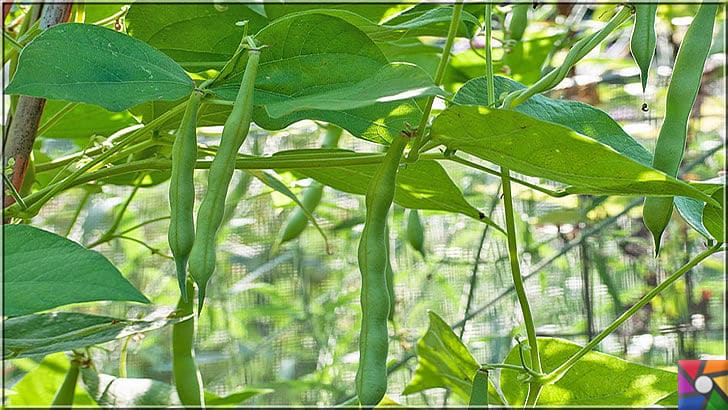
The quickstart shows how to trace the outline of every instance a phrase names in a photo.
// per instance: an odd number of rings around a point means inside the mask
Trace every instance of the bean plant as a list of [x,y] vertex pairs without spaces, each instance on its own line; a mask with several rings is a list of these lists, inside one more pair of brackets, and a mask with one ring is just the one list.
[[[711,3],[691,5],[684,10],[692,22],[681,40],[667,90],[664,116],[653,153],[641,144],[604,111],[582,102],[548,96],[573,75],[575,69],[619,38],[628,38],[645,103],[634,111],[650,110],[647,92],[655,69],[656,15],[662,6],[647,4],[572,5],[557,18],[566,21],[553,36],[541,37],[541,26],[563,7],[527,2],[482,4],[458,1],[453,4],[281,4],[273,2],[250,4],[3,4],[7,113],[4,130],[4,359],[45,358],[67,373],[45,405],[133,406],[146,404],[197,407],[237,404],[268,391],[249,389],[222,398],[208,390],[195,353],[198,322],[215,296],[205,293],[209,285],[230,274],[220,260],[220,231],[230,222],[254,179],[297,205],[268,247],[272,258],[310,227],[326,241],[327,230],[316,213],[328,190],[364,196],[357,257],[360,276],[358,351],[348,399],[327,404],[368,407],[398,404],[388,396],[444,388],[451,403],[473,406],[676,405],[677,374],[597,352],[601,343],[650,302],[701,263],[724,251],[724,175],[701,181],[683,179],[690,120],[725,6]],[[687,223],[704,241],[675,272],[670,272],[583,346],[558,338],[540,337],[523,280],[531,276],[524,262],[523,230],[536,229],[520,222],[513,188],[556,198],[633,198],[652,237],[653,257],[664,258],[663,233],[670,224]],[[448,324],[432,305],[428,311],[429,327],[409,351],[418,364],[403,393],[387,384],[397,366],[389,349],[399,338],[395,270],[390,211],[394,205],[406,211],[406,242],[422,261],[431,259],[427,219],[436,213],[462,215],[482,234],[478,257],[486,237],[506,241],[510,277],[525,335],[513,337],[512,349],[501,362],[478,362],[463,339],[464,323]],[[58,308],[82,302],[153,303],[115,265],[91,247],[129,238],[128,233],[151,224],[168,226],[168,245],[155,256],[175,259],[169,274],[179,286],[178,305],[155,317],[107,317]],[[98,241],[83,245],[38,226],[36,217],[63,193],[77,188],[94,197],[106,186],[131,186],[132,193]],[[172,329],[172,380],[127,378],[125,343],[118,375],[107,374],[91,360],[88,347],[168,328]],[[303,120],[314,121],[321,137],[320,148],[281,151],[266,155],[244,143],[250,132],[268,133],[268,142]],[[122,223],[136,192],[168,186],[168,215],[124,229]],[[448,172],[456,165],[499,182],[498,193],[488,195],[489,210],[475,208]],[[41,142],[58,138],[73,141],[76,151],[55,157],[38,148]],[[337,148],[342,134],[363,141],[360,150]],[[286,173],[311,184],[298,194],[281,175]],[[465,69],[452,56],[465,48],[476,63]],[[28,403],[7,385],[5,404]],[[220,139],[200,139],[214,129]]]

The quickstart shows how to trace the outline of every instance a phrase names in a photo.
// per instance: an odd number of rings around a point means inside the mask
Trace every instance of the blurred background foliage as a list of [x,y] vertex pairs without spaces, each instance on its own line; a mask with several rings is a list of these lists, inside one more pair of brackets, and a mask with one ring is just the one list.
[[[207,390],[222,396],[249,386],[274,389],[245,402],[250,405],[302,404],[331,405],[352,398],[359,327],[359,277],[355,251],[362,228],[364,199],[327,188],[314,214],[328,236],[330,254],[318,232],[309,225],[300,237],[272,253],[271,248],[286,217],[296,208],[291,200],[238,170],[232,183],[250,184],[247,191],[233,208],[219,247],[218,267],[208,289],[208,303],[198,327],[197,356]],[[641,222],[640,198],[573,196],[555,199],[516,185],[519,241],[527,289],[539,335],[561,337],[583,344],[666,276],[680,267],[705,240],[676,216],[669,227],[660,259],[653,259],[651,239]],[[414,344],[427,328],[427,309],[435,311],[453,326],[480,363],[500,363],[514,344],[514,336],[523,332],[516,295],[507,291],[511,284],[505,238],[490,230],[478,251],[484,227],[461,215],[420,212],[425,230],[426,259],[406,242],[407,212],[397,205],[390,214],[392,261],[395,273],[396,313],[389,348],[393,368],[388,395],[402,404],[439,406],[446,398],[443,389],[410,396],[399,395],[415,371]],[[49,203],[31,223],[92,247],[110,259],[155,305],[145,306],[107,302],[73,306],[69,310],[123,317],[140,317],[172,311],[179,293],[167,243],[167,181],[141,189],[120,185],[91,185],[67,191]],[[678,359],[706,358],[725,354],[725,267],[721,258],[711,258],[653,301],[599,346],[601,351],[657,367],[674,368]],[[606,111],[643,145],[652,150],[662,119],[666,89],[675,53],[696,6],[663,4],[658,8],[657,51],[645,95],[640,88],[638,68],[629,55],[629,26],[591,53],[550,96],[587,102]],[[530,11],[530,22],[521,43],[495,42],[496,72],[527,84],[535,82],[548,67],[558,66],[572,40],[615,5],[542,4]],[[694,111],[684,163],[691,165],[682,178],[705,181],[725,168],[725,58],[721,34],[717,36]],[[171,382],[171,329],[166,329],[89,349],[98,370],[118,376],[121,348],[126,345],[128,377],[144,377]],[[303,121],[276,133],[253,128],[241,152],[269,155],[281,150],[319,147],[323,132],[315,123]],[[443,164],[470,203],[487,213],[499,188],[499,179],[450,163]],[[482,36],[457,41],[445,88],[454,92],[468,79],[483,75]],[[37,141],[36,162],[75,152],[89,144],[89,130],[75,136],[46,134]],[[422,37],[417,52],[400,56],[433,72],[438,58],[431,50],[443,40]],[[5,386],[12,387],[35,364],[28,358],[4,362]],[[97,243],[132,194],[118,231],[152,221],[117,238]],[[380,146],[344,134],[338,147],[360,151],[380,151]],[[86,5],[87,21],[100,20],[120,10],[120,5]],[[282,172],[279,176],[298,195],[310,182]],[[220,129],[200,129],[200,143],[216,144]],[[381,6],[361,5],[362,14],[375,20],[386,15]],[[500,6],[494,34],[499,37],[510,6]],[[206,170],[197,172],[198,204],[206,184]],[[468,5],[465,9],[482,20],[482,6]],[[114,117],[120,122],[135,122],[127,111]],[[491,217],[502,223],[501,206],[496,204]]]

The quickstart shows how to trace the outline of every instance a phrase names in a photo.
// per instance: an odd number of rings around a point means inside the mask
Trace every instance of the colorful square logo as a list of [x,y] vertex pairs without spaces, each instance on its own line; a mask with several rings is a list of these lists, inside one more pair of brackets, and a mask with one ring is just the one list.
[[678,410],[728,410],[728,360],[680,360],[678,364]]

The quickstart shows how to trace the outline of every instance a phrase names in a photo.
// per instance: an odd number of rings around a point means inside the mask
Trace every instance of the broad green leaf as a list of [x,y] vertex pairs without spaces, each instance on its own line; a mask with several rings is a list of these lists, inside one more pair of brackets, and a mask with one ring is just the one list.
[[[453,182],[442,166],[435,161],[421,159],[414,163],[409,163],[402,167],[398,172],[394,202],[409,209],[425,209],[459,213],[492,225],[499,230],[503,230],[466,201],[461,191]],[[376,171],[378,164],[363,164],[331,167],[280,168],[280,170],[290,170],[340,191],[365,196],[369,182]],[[305,150],[306,159],[315,164],[330,158],[349,159],[365,158],[372,155],[342,150]],[[285,151],[274,154],[272,158],[289,159],[300,156],[300,151]]]
[[179,406],[180,402],[175,388],[171,385],[160,381],[146,378],[118,378],[107,374],[99,373],[89,368],[81,368],[81,379],[86,390],[96,401],[100,405],[106,408],[135,408],[141,406]]
[[675,207],[685,222],[702,235],[707,238],[712,238],[712,237],[703,224],[703,213],[706,203],[692,198],[682,197],[674,197],[674,203]]
[[411,8],[411,5],[398,5],[394,4],[390,5],[383,4],[349,3],[308,3],[274,2],[270,1],[264,3],[265,13],[270,20],[274,20],[290,14],[317,9],[321,9],[325,8],[350,12],[370,21],[377,23],[404,9]]
[[134,334],[156,330],[179,321],[179,319],[131,320],[69,312],[53,312],[47,313],[28,315],[9,318],[4,323],[3,358],[11,358],[43,355],[51,353],[67,351],[107,342]]
[[155,100],[174,100],[185,96],[193,90],[194,83],[178,64],[165,55],[141,41],[113,30],[89,24],[66,23],[49,28],[28,44],[21,53],[16,74],[6,89],[6,94],[19,94],[98,105],[110,111],[121,111],[143,102]]
[[74,303],[94,301],[129,301],[149,303],[148,299],[129,283],[113,265],[103,256],[59,235],[27,225],[6,225],[2,226],[4,231],[4,288],[5,292],[4,315],[14,316],[32,313]]
[[[313,13],[333,16],[346,21],[364,32],[374,41],[378,43],[397,41],[425,36],[438,37],[446,37],[452,16],[453,7],[440,7],[407,11],[385,23],[377,24],[373,21],[350,10],[321,4],[316,7],[296,13],[289,13],[286,17],[298,17]],[[460,37],[472,37],[474,30],[479,24],[478,19],[468,12],[462,12],[461,17],[461,22],[456,35]]]
[[254,34],[267,24],[267,19],[246,5],[240,4],[161,4],[135,3],[130,8],[125,18],[128,33],[163,52],[189,71],[201,71],[212,68],[220,69],[234,54],[245,31],[237,22],[246,21],[248,34]]
[[[613,406],[638,407],[650,406],[676,390],[678,374],[626,361],[616,357],[597,352],[589,352],[580,360],[556,383],[544,387],[538,399],[538,406]],[[580,346],[569,341],[552,338],[538,338],[538,345],[544,371],[548,372],[556,368],[578,350]],[[523,405],[528,388],[527,384],[518,380],[515,372],[501,371],[500,386],[508,386],[503,392],[510,405],[519,407]],[[511,350],[504,363],[521,365],[517,346]],[[530,365],[530,355],[524,354],[526,363]]]
[[[553,99],[537,94],[514,108],[514,110],[540,120],[559,124],[611,147],[618,152],[627,157],[646,166],[651,166],[652,160],[652,154],[622,129],[620,125],[602,110],[578,101],[559,100]],[[460,105],[488,105],[488,95],[485,77],[478,77],[467,82],[454,97],[453,102]],[[522,84],[501,76],[494,76],[494,92],[496,100],[505,93],[526,88]]]
[[[266,105],[309,95],[330,92],[368,79],[389,63],[376,44],[363,32],[355,26],[341,19],[327,15],[314,13],[309,14],[286,16],[268,25],[256,35],[256,43],[267,46],[261,53],[256,85],[253,118],[258,125],[269,130],[281,129],[299,120],[310,119],[325,121],[338,125],[358,137],[381,143],[391,141],[392,136],[405,129],[405,121],[415,125],[421,116],[421,109],[411,100],[380,103],[361,108],[346,110],[301,110],[279,118],[270,118],[265,109]],[[246,54],[237,63],[234,74],[212,88],[223,98],[231,99],[237,92],[247,58]]]
[[725,227],[724,218],[725,214],[724,203],[724,187],[712,194],[712,198],[720,204],[720,207],[712,204],[706,204],[703,211],[702,222],[706,229],[717,242],[725,242]]
[[[51,404],[56,392],[64,380],[66,373],[70,366],[70,362],[64,353],[56,353],[45,357],[41,363],[34,369],[22,377],[12,388],[15,393],[8,397],[10,406],[40,407],[42,406],[46,407]],[[77,385],[74,393],[74,406],[88,406],[97,407],[96,403],[88,393],[79,385]]]
[[328,91],[289,98],[267,104],[265,108],[270,118],[278,118],[297,111],[310,110],[349,110],[387,102],[397,101],[426,96],[447,95],[444,91],[435,85],[431,77],[424,71],[415,65],[399,63],[384,66],[367,79]]
[[544,178],[571,185],[564,190],[571,194],[601,194],[624,195],[686,196],[711,202],[708,196],[684,182],[675,179],[659,171],[629,159],[610,147],[557,124],[542,121],[514,111],[493,109],[477,106],[452,106],[444,111],[434,120],[431,131],[433,141],[446,145],[449,149],[462,151],[526,175]]
[[206,391],[204,392],[205,402],[206,406],[235,406],[255,396],[268,394],[274,392],[274,390],[266,388],[245,387],[237,392],[221,397]]
[[[80,104],[69,111],[57,122],[40,135],[39,138],[69,139],[77,139],[86,143],[95,135],[107,137],[120,130],[138,123],[128,111],[116,112],[110,112],[96,105]],[[51,118],[69,103],[65,101],[48,100],[45,104],[40,123],[41,128]]]
[[[417,343],[417,350],[418,364],[414,376],[401,394],[407,395],[433,388],[445,388],[450,390],[465,403],[469,401],[472,385],[472,381],[480,365],[445,321],[434,312],[428,310],[429,318],[429,325],[427,331]],[[501,404],[493,386],[489,382],[489,393],[491,404]]]

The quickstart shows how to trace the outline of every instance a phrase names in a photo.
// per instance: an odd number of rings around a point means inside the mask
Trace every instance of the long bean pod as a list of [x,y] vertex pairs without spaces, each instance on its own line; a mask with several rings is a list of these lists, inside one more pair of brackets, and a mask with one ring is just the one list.
[[473,379],[470,399],[469,400],[469,407],[478,406],[488,406],[489,401],[488,394],[488,371],[483,369],[478,369],[475,374]]
[[189,272],[198,287],[199,314],[204,302],[207,284],[215,269],[218,232],[224,216],[226,195],[234,171],[237,154],[249,131],[252,115],[254,83],[260,57],[260,51],[252,48],[248,53],[248,59],[240,88],[230,114],[225,122],[217,154],[212,162],[208,175],[208,188],[197,213],[197,230],[194,243],[189,258]]
[[194,350],[195,324],[195,318],[193,314],[194,300],[194,284],[189,280],[185,287],[186,295],[180,296],[176,314],[181,317],[192,316],[188,319],[174,324],[172,331],[173,361],[173,373],[175,385],[181,402],[184,406],[200,406],[204,404],[204,396],[202,379],[196,362]]
[[398,168],[407,140],[398,135],[393,141],[383,161],[377,169],[369,184],[366,196],[366,214],[365,223],[358,249],[358,263],[362,278],[362,285],[360,302],[362,310],[362,323],[359,342],[359,364],[355,381],[359,402],[365,406],[375,406],[384,396],[387,386],[386,362],[388,350],[388,334],[387,323],[390,306],[386,277],[387,254],[386,237],[387,216],[394,197]]
[[[661,127],[656,145],[652,166],[673,177],[677,175],[686,145],[688,121],[701,84],[703,68],[711,46],[714,22],[719,4],[704,4],[699,8],[682,42],[676,58],[667,94],[665,119]],[[643,222],[653,235],[655,247],[655,256],[659,254],[661,238],[671,218],[673,207],[673,197],[646,197],[643,208]]]
[[394,271],[391,262],[392,254],[390,248],[390,244],[389,225],[387,224],[385,231],[385,236],[384,241],[387,255],[385,269],[385,276],[387,283],[387,290],[389,301],[389,307],[388,320],[393,323],[394,319],[396,301],[394,287]]
[[187,106],[178,130],[175,135],[175,139],[172,150],[172,164],[169,190],[170,220],[168,231],[168,242],[175,260],[178,283],[182,296],[186,298],[186,278],[187,262],[195,239],[194,226],[194,200],[195,196],[194,183],[194,174],[197,158],[196,121],[202,98],[202,93],[194,91],[188,101]]

